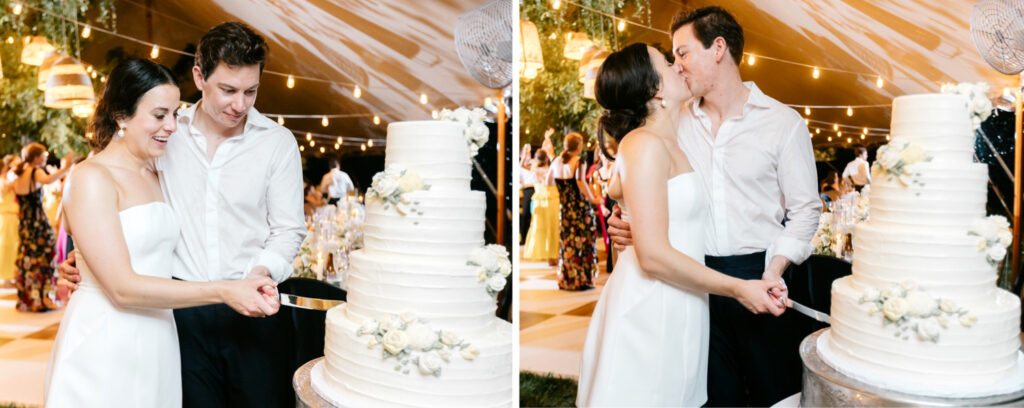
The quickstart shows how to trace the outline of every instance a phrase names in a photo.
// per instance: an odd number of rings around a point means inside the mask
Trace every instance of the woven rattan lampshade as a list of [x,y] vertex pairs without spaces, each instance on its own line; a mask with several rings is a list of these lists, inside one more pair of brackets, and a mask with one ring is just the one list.
[[48,53],[52,52],[56,49],[46,41],[45,37],[39,36],[31,36],[24,39],[24,46],[22,50],[21,59],[22,63],[27,65],[38,66],[42,64],[43,60]]
[[535,24],[531,22],[520,20],[520,31],[522,44],[521,48],[520,65],[520,76],[530,79],[534,78],[540,70],[543,70],[543,57],[537,28]]
[[76,105],[95,102],[95,96],[91,81],[83,65],[77,60],[68,56],[63,56],[54,62],[50,69],[45,92],[44,106],[52,108],[71,109]]
[[45,91],[46,87],[47,80],[49,75],[49,69],[56,60],[62,56],[55,52],[50,52],[44,58],[42,63],[39,67],[37,86],[40,91]]
[[579,60],[582,58],[584,51],[593,46],[593,42],[587,37],[585,33],[577,32],[572,32],[566,35],[568,36],[563,52],[566,59]]

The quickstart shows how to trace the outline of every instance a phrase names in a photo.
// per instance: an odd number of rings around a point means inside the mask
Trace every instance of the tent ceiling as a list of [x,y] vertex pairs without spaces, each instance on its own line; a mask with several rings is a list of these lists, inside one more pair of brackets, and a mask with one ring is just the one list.
[[[235,20],[248,24],[268,41],[271,55],[266,70],[296,75],[296,86],[292,89],[286,88],[286,77],[264,73],[256,106],[260,112],[278,114],[379,114],[383,122],[375,127],[370,117],[331,119],[328,127],[321,126],[320,119],[286,119],[285,126],[301,132],[311,132],[347,137],[384,139],[388,122],[406,120],[429,119],[431,110],[459,106],[477,106],[495,93],[476,82],[464,69],[455,50],[453,33],[457,16],[487,1],[483,0],[445,0],[426,2],[390,0],[367,1],[345,0],[300,0],[283,2],[272,0],[183,0],[172,2],[145,0],[118,0],[116,4],[118,16],[117,29],[120,33],[176,49],[196,44],[206,30],[221,22]],[[120,46],[136,55],[149,55],[148,47],[110,36],[98,36],[83,56],[90,62],[101,63],[109,49]],[[169,66],[179,63],[192,63],[191,59],[162,50],[158,61]],[[193,84],[184,84],[183,97],[196,94]],[[361,99],[354,98],[352,84],[358,84],[362,91]],[[304,80],[300,76],[328,79],[339,83]],[[428,105],[419,104],[420,93],[428,94]]]

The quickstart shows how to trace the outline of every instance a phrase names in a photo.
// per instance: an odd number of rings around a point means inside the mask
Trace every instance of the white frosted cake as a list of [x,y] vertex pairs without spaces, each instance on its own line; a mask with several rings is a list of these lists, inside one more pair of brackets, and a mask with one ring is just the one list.
[[[997,234],[999,222],[986,218],[987,165],[973,162],[974,136],[964,97],[953,94],[923,94],[898,97],[893,101],[891,131],[893,142],[880,151],[872,175],[870,219],[854,229],[852,275],[835,281],[832,286],[831,329],[826,335],[827,362],[838,370],[855,378],[893,390],[926,395],[967,395],[1007,380],[1018,373],[1020,302],[1016,296],[996,286],[996,263],[1003,258],[997,246],[1007,244],[1004,230],[1002,243],[985,242],[983,236]],[[907,164],[901,173],[898,159]]]
[[[480,267],[467,264],[472,253],[484,246],[485,198],[483,192],[470,190],[471,163],[462,124],[444,121],[395,122],[388,126],[385,165],[388,173],[397,167],[416,174],[429,189],[409,192],[404,197],[409,200],[401,206],[379,199],[367,199],[364,232],[365,248],[351,253],[347,303],[329,310],[326,317],[325,358],[321,373],[313,376],[313,389],[338,406],[439,406],[506,407],[513,404],[515,379],[512,369],[513,334],[510,323],[495,317],[496,301],[478,275]],[[403,332],[403,338],[385,331]]]

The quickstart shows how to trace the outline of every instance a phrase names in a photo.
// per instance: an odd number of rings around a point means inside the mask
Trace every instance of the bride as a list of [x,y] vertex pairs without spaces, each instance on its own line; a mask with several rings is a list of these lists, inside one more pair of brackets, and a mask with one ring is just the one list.
[[577,397],[577,406],[701,406],[706,400],[709,330],[708,293],[732,297],[753,312],[780,315],[786,306],[769,291],[782,288],[781,283],[733,278],[704,266],[705,226],[708,201],[703,186],[678,143],[678,119],[686,101],[692,97],[684,79],[658,50],[638,42],[608,56],[601,67],[595,85],[597,102],[606,110],[599,122],[599,134],[607,133],[619,142],[615,176],[609,189],[610,196],[623,204],[623,219],[630,223],[635,244],[623,252],[596,306],[585,343]]
[[277,312],[273,280],[255,275],[243,280],[208,282],[185,282],[170,279],[173,252],[179,240],[179,225],[164,198],[151,160],[164,154],[168,136],[175,130],[180,93],[169,69],[144,59],[129,59],[119,64],[111,73],[93,119],[94,143],[99,153],[76,167],[69,177],[62,207],[79,252],[78,266],[83,278],[63,316],[50,358],[45,391],[45,404],[49,407],[180,407],[182,403],[181,378],[178,339],[171,309],[225,303],[245,316],[266,316]]

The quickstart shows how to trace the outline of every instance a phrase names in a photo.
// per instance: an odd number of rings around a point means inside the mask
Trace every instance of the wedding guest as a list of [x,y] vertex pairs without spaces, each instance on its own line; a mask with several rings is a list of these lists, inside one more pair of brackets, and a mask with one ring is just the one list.
[[352,192],[354,192],[354,185],[348,174],[340,169],[340,160],[333,158],[329,160],[330,170],[324,175],[319,186],[320,193],[326,194],[328,199],[327,204],[333,205],[345,198]]
[[583,137],[578,133],[569,133],[564,140],[562,153],[552,163],[547,185],[555,185],[558,190],[560,202],[560,238],[558,284],[561,290],[584,290],[593,288],[597,270],[596,247],[595,249],[596,222],[593,211],[593,205],[600,203],[586,183],[586,167],[582,159],[583,145]]
[[525,144],[521,151],[521,156],[520,165],[516,167],[516,172],[519,183],[519,227],[519,243],[524,245],[527,234],[523,232],[529,231],[532,214],[532,197],[535,192],[535,188],[536,180],[530,168],[531,159],[530,154],[531,148],[531,144]]
[[21,311],[41,312],[57,308],[55,301],[54,271],[55,241],[54,231],[50,224],[43,207],[41,191],[43,186],[59,180],[71,167],[71,154],[63,160],[61,168],[49,175],[43,168],[49,155],[45,146],[39,143],[31,143],[23,148],[21,154],[22,162],[13,170],[17,176],[13,186],[19,205],[19,240],[16,283],[18,294],[17,309]]
[[531,222],[525,241],[523,255],[523,260],[546,261],[552,266],[557,266],[559,245],[558,235],[559,227],[559,194],[556,186],[548,186],[546,182],[550,168],[550,160],[546,150],[540,149],[535,152],[531,172],[531,177],[534,181],[534,193],[532,199]]
[[825,204],[823,208],[827,210],[828,206],[827,204],[837,201],[841,195],[840,192],[841,187],[838,172],[834,170],[830,170],[824,179],[820,182],[820,196]]
[[871,180],[870,169],[870,165],[867,161],[868,152],[864,146],[856,145],[854,147],[855,158],[847,164],[842,175],[842,179],[849,179],[854,189],[859,193],[864,186],[870,184]]
[[323,201],[323,196],[316,186],[308,186],[306,189],[306,193],[304,199],[304,212],[306,217],[310,217],[315,213],[317,209],[327,204]]
[[16,177],[11,170],[21,161],[16,155],[6,155],[0,165],[0,287],[7,288],[14,288],[16,269],[15,265],[19,241],[18,232],[19,223],[18,216],[19,208],[13,188]]

